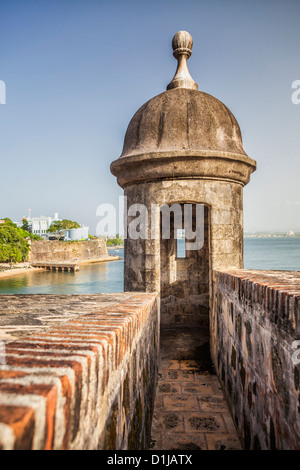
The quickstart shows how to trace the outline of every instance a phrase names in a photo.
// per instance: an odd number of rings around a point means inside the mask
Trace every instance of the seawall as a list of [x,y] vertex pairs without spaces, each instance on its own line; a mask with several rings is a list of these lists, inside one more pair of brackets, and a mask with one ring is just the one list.
[[31,250],[29,256],[29,261],[32,263],[47,262],[51,262],[55,261],[64,262],[77,260],[79,262],[100,260],[108,257],[106,245],[106,241],[103,239],[98,239],[92,240],[74,242],[55,241],[45,240],[33,241],[31,244]]

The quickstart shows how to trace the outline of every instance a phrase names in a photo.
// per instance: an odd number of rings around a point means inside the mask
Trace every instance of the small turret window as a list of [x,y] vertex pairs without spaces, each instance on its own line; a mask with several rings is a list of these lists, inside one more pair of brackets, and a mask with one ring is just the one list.
[[186,258],[186,249],[185,230],[183,229],[177,229],[176,234],[177,238],[176,243],[177,241],[176,248],[176,257],[179,258]]

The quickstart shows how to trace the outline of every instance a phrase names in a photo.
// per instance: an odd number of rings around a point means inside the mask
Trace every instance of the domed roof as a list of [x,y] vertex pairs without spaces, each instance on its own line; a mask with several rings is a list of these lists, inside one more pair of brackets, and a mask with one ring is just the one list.
[[198,86],[191,77],[187,65],[187,60],[190,56],[193,43],[190,34],[184,31],[179,31],[174,37],[172,43],[174,57],[178,60],[177,70],[166,91],[156,96],[144,104],[135,114],[130,122],[125,135],[123,150],[121,156],[111,164],[111,171],[118,179],[119,185],[123,187],[129,184],[160,179],[179,178],[212,178],[238,182],[244,185],[248,183],[251,174],[256,168],[256,162],[244,152],[240,128],[233,114],[222,102],[210,95],[198,90]]
[[168,153],[174,151],[186,151],[190,150],[194,152],[213,151],[228,152],[246,155],[243,148],[241,132],[238,124],[233,114],[223,103],[209,94],[196,90],[184,88],[173,88],[151,99],[140,108],[133,117],[130,122],[125,136],[124,145],[121,157],[159,152]]

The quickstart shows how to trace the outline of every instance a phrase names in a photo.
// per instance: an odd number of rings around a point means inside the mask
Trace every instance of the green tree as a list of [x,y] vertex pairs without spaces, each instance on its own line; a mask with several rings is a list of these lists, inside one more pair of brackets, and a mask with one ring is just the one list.
[[38,234],[34,234],[30,232],[29,235],[29,236],[32,241],[39,240],[43,240],[43,237],[39,236]]
[[66,219],[64,219],[60,221],[53,221],[51,225],[47,231],[47,233],[53,233],[59,239],[60,239],[65,236],[66,231],[72,229],[76,228],[80,228],[80,226],[77,222]]
[[23,218],[22,220],[22,224],[21,228],[29,233],[31,232],[31,231],[29,223],[26,218]]
[[25,261],[27,257],[30,248],[27,239],[25,239],[29,237],[29,232],[17,227],[10,219],[4,218],[5,223],[0,224],[0,262],[12,262],[16,263],[18,262]]
[[109,237],[106,242],[107,246],[115,246],[119,245],[123,246],[124,244],[124,238],[122,237],[117,233],[115,237]]
[[13,223],[11,219],[7,218],[3,218],[5,219],[1,219],[5,221],[5,225],[14,226],[12,227],[17,227],[17,225]]

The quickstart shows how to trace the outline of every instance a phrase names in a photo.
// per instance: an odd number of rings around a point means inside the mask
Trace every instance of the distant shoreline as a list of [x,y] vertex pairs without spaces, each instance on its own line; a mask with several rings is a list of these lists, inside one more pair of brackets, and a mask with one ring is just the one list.
[[300,238],[300,236],[298,235],[289,236],[281,234],[261,234],[263,235],[246,234],[248,235],[244,235],[244,239],[247,238],[247,239],[252,238],[262,238],[266,239],[267,238],[274,238],[291,239],[295,239]]
[[[21,263],[20,268],[17,264],[4,270],[5,271],[0,271],[0,280],[3,279],[13,277],[18,275],[40,271],[45,271],[45,269],[41,267],[32,267],[28,262],[28,266],[24,266],[25,263]],[[75,260],[77,264],[82,265],[96,263],[100,263],[120,260],[121,257],[114,255],[108,255],[102,258],[98,259]]]
[[77,260],[76,261],[79,265],[84,264],[98,263],[105,262],[113,261],[121,259],[121,257],[114,255],[108,255],[102,258],[96,259]]
[[39,271],[43,270],[43,268],[35,268],[30,266],[28,267],[15,267],[8,269],[4,271],[0,271],[0,280],[4,278],[12,277],[17,275],[26,273],[30,272]]

